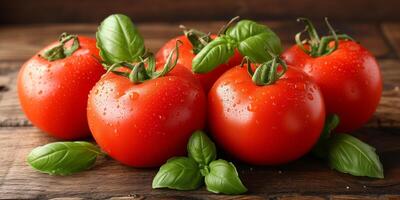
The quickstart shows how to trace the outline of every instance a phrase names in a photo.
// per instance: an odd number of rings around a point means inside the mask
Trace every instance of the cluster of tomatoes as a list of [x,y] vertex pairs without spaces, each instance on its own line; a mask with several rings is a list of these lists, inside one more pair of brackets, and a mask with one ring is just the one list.
[[[18,78],[18,92],[21,105],[26,115],[34,125],[58,139],[75,140],[92,135],[102,150],[115,159],[129,166],[142,167],[159,166],[172,156],[186,155],[186,145],[191,134],[196,130],[209,129],[210,135],[223,150],[240,160],[252,164],[261,165],[282,164],[297,159],[310,151],[319,139],[327,114],[336,114],[342,119],[336,131],[343,132],[352,131],[362,126],[373,114],[379,102],[382,88],[382,82],[379,67],[374,57],[366,49],[346,35],[337,35],[333,32],[330,36],[319,38],[312,24],[306,21],[310,39],[306,41],[300,41],[300,34],[296,36],[297,44],[289,48],[280,55],[271,55],[269,61],[256,63],[236,49],[228,61],[218,66],[213,66],[214,70],[206,73],[197,73],[193,71],[192,61],[201,50],[207,47],[210,41],[218,39],[222,35],[208,35],[204,36],[186,34],[175,38],[166,43],[158,52],[154,58],[146,58],[132,62],[120,63],[117,69],[112,66],[103,67],[102,62],[116,51],[123,51],[124,49],[112,49],[99,54],[99,41],[88,37],[72,35],[62,35],[60,40],[46,47],[23,65]],[[125,49],[131,54],[135,49]],[[260,54],[268,54],[268,52],[256,52]]]

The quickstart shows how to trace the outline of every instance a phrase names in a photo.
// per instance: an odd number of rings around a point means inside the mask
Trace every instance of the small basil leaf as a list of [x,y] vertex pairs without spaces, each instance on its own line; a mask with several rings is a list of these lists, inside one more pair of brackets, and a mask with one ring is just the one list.
[[190,138],[187,146],[188,150],[189,157],[193,159],[198,163],[199,163],[201,167],[208,165],[210,162],[216,159],[216,147],[215,145],[205,133],[201,131],[195,131]]
[[232,194],[240,194],[244,193],[248,190],[242,183],[239,177],[235,167],[232,163],[226,161],[221,159],[213,161],[209,164],[210,171],[205,177],[205,183],[208,191],[215,193]]
[[152,184],[152,189],[159,188],[167,188],[179,190],[192,190],[196,189],[201,186],[202,182],[202,176],[199,169],[197,163],[193,159],[185,157],[176,157],[168,160],[165,164],[161,166],[158,172],[154,178]]
[[220,36],[209,43],[193,58],[192,65],[192,70],[196,73],[206,73],[211,71],[219,65],[227,62],[229,58],[233,56],[234,52],[235,44],[233,40],[226,36]]
[[329,144],[329,149],[328,160],[331,167],[332,168],[344,173],[348,173],[355,176],[365,176],[377,178],[384,178],[383,167],[376,152],[374,148],[354,137],[350,135],[346,134],[336,134],[330,139]]
[[328,146],[327,142],[331,135],[331,133],[338,125],[340,121],[338,116],[334,114],[328,116],[325,121],[325,124],[320,137],[316,145],[313,147],[312,152],[314,155],[320,158],[324,158],[327,156],[328,150]]
[[50,174],[51,175],[69,175],[73,173],[82,171],[88,169],[93,166],[95,162],[98,155],[102,154],[99,148],[91,143],[87,142],[56,142],[41,146],[36,148],[32,150],[28,156],[27,160],[30,165],[35,169],[41,172]]
[[272,58],[268,51],[278,56],[282,51],[281,43],[279,38],[271,29],[264,25],[255,22],[250,20],[242,20],[233,27],[227,30],[227,35],[234,39],[238,41],[238,49],[242,56],[248,56],[251,60],[258,63],[262,63],[267,61]]
[[138,61],[139,56],[143,55],[145,50],[144,41],[142,37],[139,33],[137,29],[132,22],[129,17],[121,14],[115,14],[111,15],[104,20],[98,28],[96,35],[97,42],[97,46],[100,51],[100,55],[104,61],[108,64],[112,64],[122,62],[130,62]]

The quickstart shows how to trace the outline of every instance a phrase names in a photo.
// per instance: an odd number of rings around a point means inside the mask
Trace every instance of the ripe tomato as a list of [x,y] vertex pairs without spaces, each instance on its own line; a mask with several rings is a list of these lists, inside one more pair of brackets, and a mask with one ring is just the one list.
[[[19,73],[18,80],[18,91],[20,103],[23,110],[28,118],[33,124],[47,133],[55,137],[68,140],[86,137],[90,135],[90,131],[87,122],[86,112],[87,98],[90,90],[100,78],[105,71],[99,61],[99,53],[97,48],[95,39],[79,36],[79,48],[69,56],[63,55],[63,48],[59,42],[55,42],[42,50],[23,65]],[[46,58],[46,52],[55,47],[59,50],[50,54]],[[65,47],[72,47],[72,41],[67,41]],[[56,59],[51,62],[47,59]]]
[[251,164],[264,165],[282,164],[297,159],[307,153],[318,140],[324,124],[325,113],[323,99],[317,85],[306,74],[289,66],[284,75],[273,84],[261,86],[255,85],[244,67],[237,66],[229,70],[218,79],[209,93],[208,121],[211,126],[213,136],[221,147],[238,159]]
[[112,73],[106,74],[93,88],[89,96],[87,113],[90,128],[95,139],[99,146],[113,158],[127,165],[137,167],[152,167],[161,165],[171,157],[186,154],[186,144],[193,131],[203,128],[205,121],[205,113],[206,99],[205,94],[200,84],[187,69],[182,66],[177,65],[173,70],[164,76],[134,84],[128,78]]
[[[156,57],[157,61],[163,62],[167,59],[169,54],[175,47],[176,41],[179,40],[183,43],[179,48],[179,54],[178,63],[182,65],[191,71],[192,71],[192,61],[195,56],[193,52],[193,46],[186,36],[184,35],[172,39],[169,41],[157,52]],[[242,60],[242,56],[235,50],[235,53],[226,64],[222,64],[212,71],[207,73],[202,74],[192,72],[195,76],[201,83],[205,91],[208,92],[216,80],[226,71],[232,67],[240,64]],[[217,37],[216,35],[211,35],[211,39]]]
[[[303,51],[299,46],[295,45],[282,54],[283,59],[289,64],[301,69],[313,78],[321,89],[324,97],[327,113],[339,115],[340,123],[336,131],[350,132],[359,128],[370,119],[378,106],[382,90],[382,81],[378,63],[371,53],[366,50],[366,49],[356,42],[347,40],[340,40],[336,50],[327,55],[315,56],[313,57]],[[335,42],[330,42],[329,47],[333,48]],[[310,45],[305,45],[305,48],[309,49]]]

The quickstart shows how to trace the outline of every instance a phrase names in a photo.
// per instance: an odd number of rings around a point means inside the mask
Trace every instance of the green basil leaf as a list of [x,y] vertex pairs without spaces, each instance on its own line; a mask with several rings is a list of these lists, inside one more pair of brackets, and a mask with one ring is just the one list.
[[192,65],[192,70],[196,73],[206,73],[211,71],[219,65],[228,62],[229,58],[233,56],[234,52],[235,44],[233,40],[226,36],[220,36],[209,43],[193,58]]
[[327,156],[328,150],[328,146],[327,142],[331,135],[331,133],[338,125],[340,121],[339,117],[337,115],[333,114],[328,116],[325,121],[324,127],[322,131],[321,135],[316,145],[313,147],[312,152],[314,155],[320,158],[324,158]]
[[189,157],[193,159],[198,163],[199,163],[201,167],[206,166],[212,161],[216,159],[216,147],[215,145],[205,133],[201,131],[195,131],[190,138],[187,146]]
[[253,61],[258,63],[262,63],[267,61],[272,58],[268,51],[276,55],[280,55],[282,51],[282,46],[279,38],[271,29],[264,25],[255,22],[250,20],[242,20],[233,27],[227,30],[227,35],[235,39],[238,43],[237,47],[242,56],[247,56]]
[[32,150],[28,156],[27,160],[30,165],[35,169],[41,172],[46,173],[52,175],[69,175],[73,173],[82,171],[88,169],[93,166],[96,160],[97,156],[102,154],[99,148],[91,143],[87,142],[56,142],[41,146],[36,148]]
[[159,188],[167,188],[179,190],[192,190],[196,189],[201,186],[203,180],[197,163],[193,159],[185,157],[175,157],[168,160],[165,164],[161,166],[158,172],[154,178],[152,184],[152,189]]
[[330,140],[328,159],[329,163],[332,168],[344,173],[348,173],[355,176],[365,176],[377,178],[383,178],[384,176],[383,167],[376,152],[374,148],[369,145],[350,135],[346,134],[335,134]]
[[141,57],[145,51],[144,41],[142,37],[139,33],[137,29],[132,22],[129,17],[121,14],[115,14],[111,15],[104,20],[98,28],[96,35],[97,42],[97,46],[100,51],[100,55],[104,61],[108,64],[112,64],[122,62],[130,62],[138,61],[140,55]]
[[244,193],[248,190],[242,183],[239,177],[236,169],[234,165],[230,162],[220,159],[211,162],[209,166],[210,171],[205,177],[205,183],[208,191],[215,193],[232,194],[240,194]]

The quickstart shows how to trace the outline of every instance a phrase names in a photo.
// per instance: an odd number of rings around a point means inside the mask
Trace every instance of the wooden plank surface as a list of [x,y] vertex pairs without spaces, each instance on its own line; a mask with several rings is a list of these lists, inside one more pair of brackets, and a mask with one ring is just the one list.
[[46,0],[37,0],[33,1],[19,0],[6,1],[2,0],[0,8],[0,23],[38,23],[61,22],[97,22],[111,13],[124,13],[129,15],[136,21],[175,21],[184,19],[189,20],[225,20],[230,17],[238,15],[259,19],[294,19],[300,16],[306,16],[314,18],[321,19],[326,16],[333,17],[342,21],[357,20],[372,20],[377,21],[388,20],[400,20],[400,16],[398,10],[400,3],[398,0],[386,0],[382,1],[372,0],[327,0],[300,0],[292,1],[270,0],[203,0],[199,1],[193,0],[138,0],[134,1],[128,0],[87,0],[83,1],[79,0],[62,1]]
[[[195,191],[187,192],[168,190],[151,190],[151,182],[157,169],[137,169],[124,166],[108,158],[101,158],[92,170],[65,177],[50,176],[36,172],[26,164],[25,159],[30,150],[38,145],[45,144],[54,140],[33,127],[9,127],[0,129],[0,144],[1,148],[0,155],[2,165],[0,169],[0,199],[52,198],[61,197],[105,198],[135,195],[142,197],[156,198],[160,197],[178,199],[190,198],[197,199],[205,199],[212,198],[217,199],[225,197],[206,192],[204,188]],[[355,177],[330,170],[324,163],[309,156],[290,164],[276,167],[257,167],[236,163],[241,177],[244,183],[249,189],[248,195],[255,197],[273,197],[293,195],[311,195],[326,198],[331,195],[341,194],[352,195],[362,195],[373,194],[377,196],[384,195],[400,195],[400,159],[392,159],[400,153],[400,147],[398,143],[400,136],[396,131],[383,131],[376,129],[363,129],[357,132],[358,137],[376,147],[385,168],[385,179],[381,180]],[[244,196],[235,196],[239,199]],[[253,199],[247,195],[247,199]]]
[[[92,170],[67,177],[55,177],[35,172],[25,162],[26,156],[32,148],[55,140],[31,125],[20,109],[16,92],[16,76],[22,63],[42,47],[56,38],[58,34],[65,31],[93,36],[97,25],[91,24],[4,26],[0,27],[0,199],[92,198],[97,199],[224,199],[335,199],[400,199],[400,71],[399,46],[400,23],[386,23],[382,25],[375,23],[338,23],[335,27],[352,35],[378,57],[384,79],[384,91],[377,112],[367,125],[356,133],[359,138],[375,146],[382,160],[385,170],[385,179],[379,180],[349,176],[331,170],[321,161],[309,156],[287,165],[274,167],[255,167],[235,162],[243,181],[249,189],[249,194],[238,196],[216,195],[206,192],[204,188],[190,192],[182,192],[170,190],[151,190],[151,181],[157,169],[136,169],[121,165],[109,158],[101,158]],[[180,33],[176,23],[152,23],[148,24],[139,24],[139,28],[146,39],[146,43],[153,51],[158,49],[164,42]],[[285,48],[292,44],[292,35],[303,27],[291,21],[265,21],[281,36]],[[209,22],[205,23],[185,22],[186,26],[215,32],[224,22]],[[317,27],[323,27],[321,23]]]

